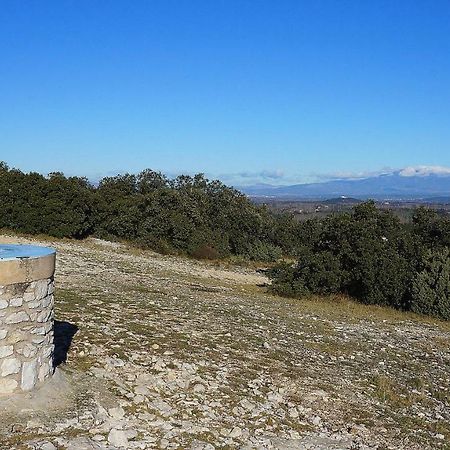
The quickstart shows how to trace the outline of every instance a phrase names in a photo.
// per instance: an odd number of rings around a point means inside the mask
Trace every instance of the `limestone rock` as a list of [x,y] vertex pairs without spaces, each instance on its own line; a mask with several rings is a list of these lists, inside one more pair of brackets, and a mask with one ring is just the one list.
[[0,378],[0,394],[9,394],[11,393],[17,388],[18,384],[16,380],[5,378]]
[[20,370],[21,366],[21,362],[16,358],[7,358],[2,361],[0,368],[0,376],[5,377],[9,375],[18,373]]
[[20,311],[15,313],[14,313],[9,316],[5,319],[5,323],[8,324],[15,324],[28,321],[31,319],[25,311]]
[[121,448],[127,448],[128,446],[128,439],[126,434],[123,430],[113,429],[109,432],[108,438],[108,442],[113,446],[115,446]]
[[37,371],[37,360],[32,361],[23,363],[22,374],[21,386],[22,390],[27,391],[33,389],[36,383],[38,374]]
[[10,346],[4,346],[0,347],[0,358],[4,358],[9,356],[13,354],[14,350],[13,346],[9,345]]

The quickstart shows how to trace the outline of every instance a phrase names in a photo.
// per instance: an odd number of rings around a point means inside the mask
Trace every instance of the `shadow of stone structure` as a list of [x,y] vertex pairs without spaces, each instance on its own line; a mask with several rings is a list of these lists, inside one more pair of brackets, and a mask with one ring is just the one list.
[[55,344],[53,359],[53,368],[57,367],[61,364],[67,362],[67,357],[73,338],[78,331],[79,328],[75,325],[65,321],[54,320],[54,346]]

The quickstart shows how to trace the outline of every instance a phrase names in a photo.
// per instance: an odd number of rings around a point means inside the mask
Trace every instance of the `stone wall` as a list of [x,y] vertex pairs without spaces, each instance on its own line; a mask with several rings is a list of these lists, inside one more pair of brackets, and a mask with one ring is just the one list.
[[54,288],[53,277],[34,281],[0,286],[0,395],[32,390],[38,383],[43,381],[53,373],[53,353],[54,349],[53,336],[54,315],[53,311],[54,301],[53,296]]

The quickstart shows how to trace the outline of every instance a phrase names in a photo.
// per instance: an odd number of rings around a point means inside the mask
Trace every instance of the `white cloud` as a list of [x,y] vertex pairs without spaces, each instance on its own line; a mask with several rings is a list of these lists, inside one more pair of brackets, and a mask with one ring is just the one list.
[[311,174],[320,182],[326,181],[341,180],[355,180],[362,179],[384,175],[392,174],[397,170],[387,167],[382,169],[373,171],[361,171],[357,172],[349,171],[340,171],[328,173],[317,173]]
[[422,177],[432,175],[450,175],[450,168],[442,166],[430,166],[423,165],[419,166],[412,167],[414,166],[407,167],[399,171],[399,175],[405,177],[419,176]]
[[297,181],[296,177],[287,176],[282,169],[272,169],[270,170],[263,170],[255,172],[246,171],[235,173],[226,173],[215,176],[226,183],[238,186],[244,186],[263,183],[268,184],[275,184],[273,185],[293,183]]

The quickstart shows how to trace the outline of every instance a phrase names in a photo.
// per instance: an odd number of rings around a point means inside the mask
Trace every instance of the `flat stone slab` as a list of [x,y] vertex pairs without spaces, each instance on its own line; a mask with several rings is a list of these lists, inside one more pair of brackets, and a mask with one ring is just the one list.
[[56,253],[55,249],[49,247],[45,247],[28,245],[2,244],[0,247],[0,286],[2,286],[19,283],[29,282],[52,277],[54,273]]
[[0,260],[9,260],[29,258],[39,258],[57,253],[53,248],[29,245],[9,244],[0,245]]

